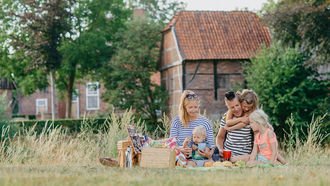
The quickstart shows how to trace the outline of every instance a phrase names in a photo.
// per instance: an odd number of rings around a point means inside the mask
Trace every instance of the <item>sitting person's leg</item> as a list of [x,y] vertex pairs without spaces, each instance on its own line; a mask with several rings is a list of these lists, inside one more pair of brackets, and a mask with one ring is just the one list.
[[195,160],[188,160],[187,163],[187,167],[190,167],[188,166],[192,167],[196,167],[198,165],[193,161]]
[[284,165],[287,164],[287,163],[283,156],[279,153],[277,155],[277,159],[280,163]]
[[248,166],[254,166],[260,164],[266,164],[271,162],[264,156],[260,154],[257,154],[256,159],[254,160],[249,160],[247,163]]
[[246,155],[240,155],[231,157],[230,161],[234,163],[240,160],[243,161],[247,162],[248,160],[249,162],[250,155],[248,154],[244,154]]

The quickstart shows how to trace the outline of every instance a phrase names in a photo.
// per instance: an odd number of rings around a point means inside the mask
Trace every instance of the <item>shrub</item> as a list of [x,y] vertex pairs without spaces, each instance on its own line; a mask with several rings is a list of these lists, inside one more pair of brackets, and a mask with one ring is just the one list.
[[248,85],[248,87],[256,91],[260,99],[263,108],[270,116],[272,123],[276,125],[275,128],[276,131],[282,138],[284,134],[283,129],[288,131],[289,127],[286,123],[286,121],[292,114],[295,119],[295,125],[304,129],[302,131],[306,132],[308,126],[308,122],[312,117],[313,114],[317,115],[321,115],[329,112],[329,106],[330,102],[329,93],[329,82],[318,79],[318,74],[316,70],[308,66],[304,66],[305,57],[294,48],[284,48],[277,43],[275,43],[269,48],[263,49],[251,63],[245,67],[246,78]]

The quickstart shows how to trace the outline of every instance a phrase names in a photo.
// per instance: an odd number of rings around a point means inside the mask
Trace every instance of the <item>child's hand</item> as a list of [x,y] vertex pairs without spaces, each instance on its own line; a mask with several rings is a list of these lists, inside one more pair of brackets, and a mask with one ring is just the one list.
[[198,146],[197,146],[193,144],[192,146],[192,150],[194,150],[194,151],[198,149]]
[[232,131],[229,129],[231,128],[226,125],[224,127],[224,129],[227,131]]
[[249,118],[248,116],[244,116],[242,117],[241,118],[241,122],[246,123],[244,124],[249,124],[250,123]]
[[199,150],[197,151],[199,155],[203,156],[207,158],[211,158],[213,153],[214,152],[209,149],[210,148],[205,148],[205,150]]

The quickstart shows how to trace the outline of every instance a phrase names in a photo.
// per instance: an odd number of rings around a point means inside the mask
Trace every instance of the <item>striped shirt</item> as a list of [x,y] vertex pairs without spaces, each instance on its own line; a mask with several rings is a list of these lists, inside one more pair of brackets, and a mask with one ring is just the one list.
[[[252,135],[250,125],[246,125],[245,127],[231,131],[227,131],[226,139],[225,140],[224,145],[224,149],[231,150],[233,155],[234,156],[239,155],[250,154],[252,150]],[[225,116],[221,118],[220,122],[220,126],[223,127],[224,127],[226,123],[225,120]]]
[[211,123],[210,122],[206,117],[202,116],[200,116],[196,119],[188,123],[188,127],[184,127],[178,116],[177,116],[173,119],[170,131],[170,137],[176,137],[178,146],[182,146],[184,141],[186,137],[190,137],[192,136],[192,132],[194,128],[200,125],[204,126],[206,130],[207,136],[206,141],[212,146],[214,146],[213,132],[213,128]]

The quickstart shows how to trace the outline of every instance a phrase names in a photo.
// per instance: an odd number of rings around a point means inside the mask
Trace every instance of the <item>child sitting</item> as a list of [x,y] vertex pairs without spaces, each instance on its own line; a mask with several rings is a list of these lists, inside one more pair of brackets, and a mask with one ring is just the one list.
[[192,132],[192,140],[189,138],[188,137],[184,140],[183,145],[184,148],[192,148],[192,152],[191,159],[188,159],[187,165],[190,166],[194,167],[196,166],[200,167],[204,166],[204,163],[208,161],[209,161],[208,158],[205,157],[200,154],[201,153],[209,153],[210,149],[211,148],[209,144],[206,140],[206,130],[202,125],[195,127],[193,131]]
[[[253,165],[265,163],[275,164],[277,163],[278,153],[278,144],[275,133],[274,134],[273,127],[269,124],[268,120],[268,116],[265,113],[265,112],[259,109],[251,113],[249,117],[250,121],[251,128],[252,128],[254,132],[257,132],[255,136],[253,149],[251,154],[249,158],[248,165]],[[283,159],[284,162],[280,161],[284,164],[285,164],[285,160]]]

